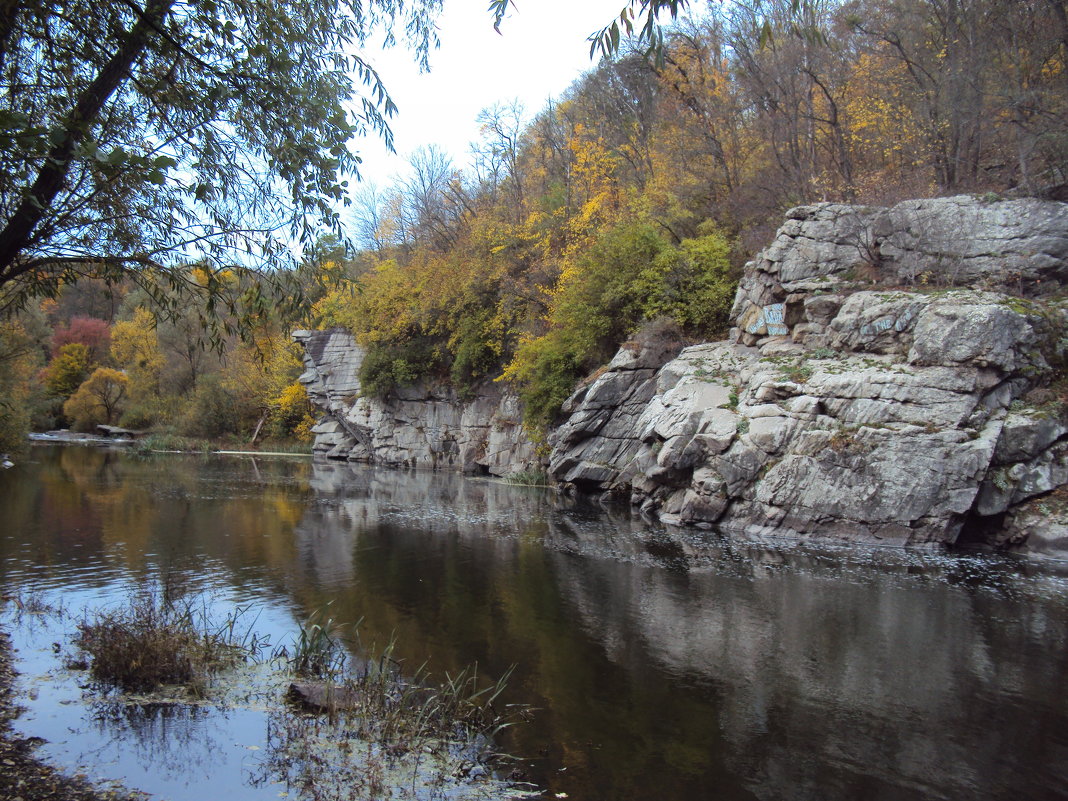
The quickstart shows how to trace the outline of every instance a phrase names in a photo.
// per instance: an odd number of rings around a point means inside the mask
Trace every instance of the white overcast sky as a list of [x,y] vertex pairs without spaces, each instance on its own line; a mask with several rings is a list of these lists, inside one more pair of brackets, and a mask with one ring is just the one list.
[[390,155],[381,142],[371,138],[358,141],[357,148],[364,162],[359,170],[364,181],[386,186],[393,175],[403,172],[409,154],[420,146],[435,144],[449,152],[457,166],[467,166],[468,144],[479,136],[475,119],[481,109],[517,98],[524,104],[529,118],[542,109],[549,98],[558,98],[576,78],[595,65],[590,59],[587,35],[604,27],[619,13],[627,0],[516,0],[516,6],[501,25],[501,35],[494,31],[487,0],[446,0],[438,24],[441,47],[430,54],[431,73],[420,74],[412,56],[401,44],[391,49],[363,54],[377,68],[400,111],[390,123],[395,135],[396,156]]

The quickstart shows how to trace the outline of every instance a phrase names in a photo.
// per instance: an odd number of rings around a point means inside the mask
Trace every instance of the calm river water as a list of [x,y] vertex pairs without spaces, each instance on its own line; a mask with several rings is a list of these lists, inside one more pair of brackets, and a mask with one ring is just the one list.
[[[0,476],[0,584],[7,594],[36,592],[74,612],[114,604],[132,588],[171,573],[227,602],[250,606],[257,629],[280,642],[312,611],[327,604],[336,619],[361,622],[362,639],[382,643],[395,634],[405,665],[427,661],[437,676],[475,661],[491,680],[516,664],[506,700],[536,707],[532,722],[513,729],[504,745],[551,796],[587,801],[603,799],[1068,799],[1068,583],[1063,572],[989,556],[934,556],[890,550],[824,550],[731,544],[712,535],[651,528],[622,514],[566,507],[549,492],[447,474],[400,472],[282,458],[150,456],[87,448],[42,446]],[[14,620],[9,603],[4,625],[13,633],[27,711],[15,725],[50,742],[43,750],[57,764],[128,784],[170,801],[278,798],[280,789],[256,781],[265,720],[261,709],[143,707],[138,714],[100,712],[53,653],[66,635],[45,617]]]

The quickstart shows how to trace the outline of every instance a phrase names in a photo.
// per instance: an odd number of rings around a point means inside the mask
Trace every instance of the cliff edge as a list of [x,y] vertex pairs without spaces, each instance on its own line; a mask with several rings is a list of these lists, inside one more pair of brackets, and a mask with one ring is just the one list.
[[[730,339],[667,353],[655,343],[625,345],[597,379],[579,389],[565,405],[566,420],[550,437],[549,475],[571,491],[619,496],[666,523],[714,528],[751,538],[780,536],[917,545],[971,541],[1068,555],[1068,500],[1060,503],[1058,490],[1068,482],[1068,392],[1063,373],[1068,350],[1068,305],[1061,295],[1068,272],[1068,203],[1033,200],[992,200],[965,196],[904,202],[890,208],[823,203],[791,209],[771,245],[746,265],[733,306]],[[539,466],[534,447],[523,434],[517,400],[492,384],[464,402],[449,391],[418,385],[385,402],[358,397],[359,349],[347,333],[297,332],[305,346],[308,372],[301,378],[326,415],[317,428],[317,454],[398,465],[444,466],[503,474]]]
[[[549,473],[558,481],[588,492],[615,492],[665,522],[716,528],[754,538],[770,535],[910,545],[957,542],[962,536],[999,545],[1029,537],[1022,529],[1005,529],[1030,500],[1046,496],[1068,481],[1068,445],[1063,386],[1057,386],[1065,359],[1067,307],[1058,296],[1068,275],[1068,204],[1031,200],[995,201],[958,197],[904,203],[889,209],[821,203],[792,209],[772,244],[747,265],[734,302],[730,340],[690,347],[656,371],[650,371],[636,347],[623,348],[600,377],[567,401],[568,419],[555,434]],[[1058,551],[1058,529],[1046,526],[1045,547]]]
[[313,430],[313,453],[327,458],[404,467],[424,467],[461,470],[466,473],[501,475],[540,468],[534,444],[524,435],[518,398],[492,383],[478,387],[470,398],[461,398],[451,387],[420,382],[382,399],[361,396],[359,373],[365,353],[347,330],[333,329],[322,331],[295,331],[292,337],[304,347],[305,372],[299,377],[311,400],[323,413]]

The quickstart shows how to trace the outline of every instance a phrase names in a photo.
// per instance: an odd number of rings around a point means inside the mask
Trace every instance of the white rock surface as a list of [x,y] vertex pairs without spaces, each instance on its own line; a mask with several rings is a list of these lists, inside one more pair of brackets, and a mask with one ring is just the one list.
[[[792,210],[772,245],[747,266],[735,300],[731,341],[690,347],[658,371],[636,370],[618,356],[596,382],[571,399],[572,416],[555,434],[549,474],[582,490],[629,494],[634,505],[666,522],[711,527],[751,537],[827,538],[912,545],[955,542],[965,525],[998,532],[1001,518],[1018,505],[1042,497],[1068,482],[1068,428],[1059,406],[1036,406],[1028,393],[1055,377],[1051,364],[1064,355],[1066,315],[1063,303],[996,292],[1023,287],[1033,295],[1057,288],[1068,273],[1068,204],[1033,201],[983,202],[969,197],[910,202],[888,209],[821,204]],[[1020,550],[1035,527],[1033,514],[1014,528],[1012,546]],[[1043,537],[1043,552],[1060,539]]]
[[296,331],[292,336],[304,346],[306,370],[300,379],[311,399],[325,414],[313,429],[316,436],[312,452],[332,458],[394,466],[442,468],[501,475],[537,468],[536,448],[523,431],[518,399],[492,384],[481,386],[470,400],[461,400],[452,389],[419,384],[385,400],[361,397],[358,375],[364,352],[347,331],[335,329],[327,331]]

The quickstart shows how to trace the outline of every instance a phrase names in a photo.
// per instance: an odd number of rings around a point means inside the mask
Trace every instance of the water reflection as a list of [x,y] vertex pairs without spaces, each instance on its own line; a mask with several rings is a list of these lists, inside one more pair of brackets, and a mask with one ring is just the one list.
[[[451,666],[475,653],[496,671],[510,661],[520,662],[526,700],[544,708],[552,765],[567,767],[570,777],[554,777],[554,787],[589,797],[692,797],[714,786],[721,797],[1001,797],[1029,786],[1039,797],[1068,790],[1059,756],[1068,739],[1058,731],[1068,710],[1059,688],[1067,631],[1058,578],[1031,579],[1013,562],[990,571],[988,560],[874,552],[827,553],[734,545],[715,538],[648,530],[629,518],[606,520],[555,508],[546,496],[440,474],[374,473],[341,465],[315,466],[312,481],[320,502],[297,528],[298,549],[315,586],[347,586],[348,609],[386,608],[385,623]],[[522,735],[516,745],[525,753],[537,753],[538,741]]]
[[226,763],[216,735],[207,725],[211,717],[210,711],[198,706],[190,706],[175,702],[155,702],[136,704],[106,702],[90,706],[91,719],[99,739],[96,751],[86,752],[91,756],[103,755],[118,749],[124,750],[140,763],[152,765],[156,771],[173,779],[183,780],[192,767],[197,771],[213,774]]
[[[106,587],[173,569],[267,607],[266,623],[277,628],[330,602],[333,617],[361,623],[363,643],[398,640],[398,655],[414,665],[426,660],[437,675],[476,661],[489,680],[518,665],[506,700],[539,707],[534,724],[514,730],[507,745],[552,792],[580,799],[1052,798],[1068,796],[1068,700],[1061,689],[1068,651],[1065,579],[1015,562],[882,551],[822,550],[734,544],[712,535],[649,528],[622,512],[562,506],[550,493],[446,474],[380,471],[340,464],[163,457],[141,460],[122,454],[52,448],[18,480],[0,475],[0,554],[6,581]],[[138,732],[148,761],[159,747],[188,751],[157,711],[146,726],[111,720],[112,730]],[[225,717],[212,712],[212,725],[225,726]]]

